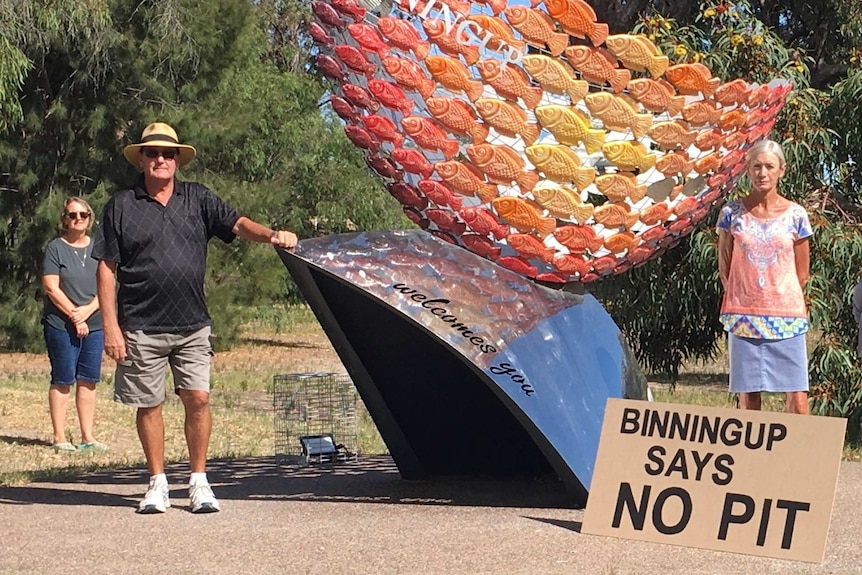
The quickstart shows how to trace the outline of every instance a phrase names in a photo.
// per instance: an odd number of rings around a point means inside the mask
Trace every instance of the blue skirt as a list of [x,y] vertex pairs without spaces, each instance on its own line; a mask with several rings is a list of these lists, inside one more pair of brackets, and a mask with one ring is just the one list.
[[728,334],[728,345],[730,360],[730,392],[738,393],[753,392],[785,392],[808,391],[809,387],[806,336],[802,334],[790,338],[777,340],[754,339]]

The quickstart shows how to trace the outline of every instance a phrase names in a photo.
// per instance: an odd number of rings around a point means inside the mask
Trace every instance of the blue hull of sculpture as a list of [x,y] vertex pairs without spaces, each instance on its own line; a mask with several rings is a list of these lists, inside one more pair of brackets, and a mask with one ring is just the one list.
[[279,250],[280,256],[312,308],[344,364],[403,477],[412,479],[449,475],[501,476],[556,473],[580,503],[586,500],[595,461],[606,400],[612,398],[646,399],[646,382],[610,316],[592,296],[544,288],[507,269],[420,231],[347,234],[302,241],[293,252]]

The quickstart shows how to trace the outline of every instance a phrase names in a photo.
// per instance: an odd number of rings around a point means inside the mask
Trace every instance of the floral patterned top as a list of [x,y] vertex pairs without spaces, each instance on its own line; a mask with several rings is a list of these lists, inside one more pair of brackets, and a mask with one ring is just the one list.
[[747,211],[740,200],[730,202],[721,209],[717,225],[718,229],[730,232],[734,241],[728,281],[721,308],[720,319],[726,331],[738,336],[757,339],[786,339],[808,331],[807,309],[797,274],[794,249],[795,242],[811,236],[813,232],[805,208],[793,202],[779,217],[765,219],[757,218]]

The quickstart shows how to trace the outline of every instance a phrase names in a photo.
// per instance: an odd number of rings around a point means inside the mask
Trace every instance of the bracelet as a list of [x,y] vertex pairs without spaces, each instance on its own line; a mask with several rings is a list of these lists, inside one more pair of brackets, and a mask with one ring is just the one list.
[[270,238],[274,238],[277,237],[278,231],[273,229],[271,232],[270,237]]

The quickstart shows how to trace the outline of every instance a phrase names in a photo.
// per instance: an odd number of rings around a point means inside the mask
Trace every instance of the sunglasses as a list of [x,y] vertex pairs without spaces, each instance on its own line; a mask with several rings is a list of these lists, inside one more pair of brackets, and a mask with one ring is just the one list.
[[88,212],[68,212],[65,214],[68,219],[76,220],[74,219],[80,219],[85,220],[89,218],[91,214]]
[[175,158],[178,154],[178,150],[170,148],[168,149],[145,148],[141,151],[147,158],[154,159],[158,158],[160,156],[167,160],[171,160]]

